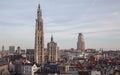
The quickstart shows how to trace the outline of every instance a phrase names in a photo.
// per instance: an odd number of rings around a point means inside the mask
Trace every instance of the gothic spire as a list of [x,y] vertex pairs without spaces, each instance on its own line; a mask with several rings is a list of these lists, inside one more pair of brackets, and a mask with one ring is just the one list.
[[42,12],[40,8],[40,4],[38,4],[37,13],[36,26],[35,30],[36,28],[35,33],[35,57],[34,55],[35,59],[34,57],[36,63],[40,64],[44,64],[44,34],[43,23],[42,16]]
[[37,15],[38,18],[42,16],[42,13],[40,8],[40,4],[38,4]]
[[38,8],[40,8],[40,4],[38,4]]
[[51,42],[53,42],[53,35],[51,35]]

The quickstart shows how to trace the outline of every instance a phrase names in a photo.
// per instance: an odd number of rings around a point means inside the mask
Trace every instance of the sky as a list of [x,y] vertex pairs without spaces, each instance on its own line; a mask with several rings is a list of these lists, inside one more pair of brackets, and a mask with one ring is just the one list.
[[77,48],[78,33],[83,33],[85,42],[86,48],[93,48],[100,49],[98,48],[109,49],[120,49],[120,0],[0,0],[0,47],[2,48],[3,44],[6,50],[10,46],[19,46],[23,49],[34,48],[34,44],[35,38],[34,40],[35,34],[35,22],[37,15],[37,8],[39,3],[40,3],[42,12],[42,16],[44,23],[44,34],[45,48],[50,39],[51,35],[53,35],[55,43],[56,41],[57,43],[60,48],[60,49],[64,49]]

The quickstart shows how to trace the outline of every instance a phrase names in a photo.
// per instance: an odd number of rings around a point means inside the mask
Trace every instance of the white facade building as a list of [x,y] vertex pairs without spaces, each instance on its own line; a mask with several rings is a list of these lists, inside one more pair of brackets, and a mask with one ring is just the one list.
[[101,72],[99,71],[91,71],[91,75],[101,75]]
[[39,68],[39,66],[38,68],[36,64],[26,63],[22,65],[21,71],[23,75],[34,75],[34,74]]

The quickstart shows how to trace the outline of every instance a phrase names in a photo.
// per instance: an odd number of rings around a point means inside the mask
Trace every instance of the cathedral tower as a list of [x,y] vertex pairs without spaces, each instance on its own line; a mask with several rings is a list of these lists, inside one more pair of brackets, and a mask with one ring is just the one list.
[[36,24],[35,33],[35,62],[39,64],[44,64],[44,38],[43,25],[42,13],[40,8],[40,4],[38,5],[37,14]]
[[51,38],[51,43],[50,41],[47,45],[48,55],[48,61],[51,62],[57,62],[59,57],[58,52],[59,54],[59,49],[57,45],[58,44],[54,42],[53,37],[52,35]]

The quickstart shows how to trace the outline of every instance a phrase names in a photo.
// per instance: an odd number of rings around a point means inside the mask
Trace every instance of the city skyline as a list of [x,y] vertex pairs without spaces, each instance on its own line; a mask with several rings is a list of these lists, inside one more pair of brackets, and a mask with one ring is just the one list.
[[[120,41],[120,24],[119,20],[120,18],[120,4],[119,6],[120,1],[118,0],[112,1],[114,0],[105,0],[107,1],[101,0],[71,0],[67,1],[61,0],[50,0],[52,1],[46,0],[40,0],[40,3],[42,11],[43,16],[45,39],[45,48],[50,39],[51,34],[53,34],[54,38],[54,39],[58,44],[58,46],[62,49],[67,48],[65,49],[72,48],[77,48],[77,37],[78,33],[83,33],[85,40],[86,48],[112,48],[110,49],[115,48],[113,49],[119,48]],[[0,46],[4,45],[6,50],[10,45],[20,46],[22,48],[34,48],[34,38],[35,28],[36,10],[39,1],[29,0],[23,1],[25,0],[17,1],[14,0],[10,1],[4,1],[0,0],[0,17],[1,15],[0,22],[0,31],[1,29],[0,36],[1,34],[0,41]]]

